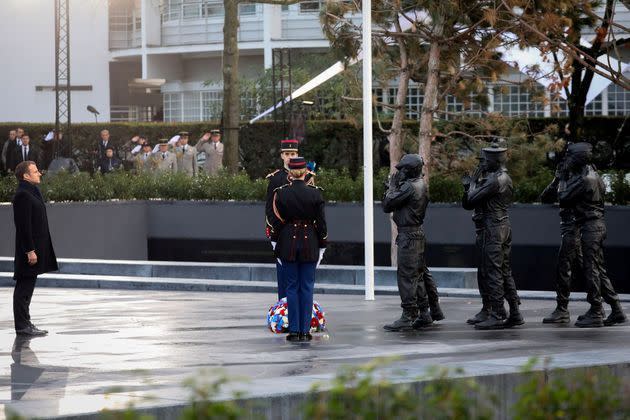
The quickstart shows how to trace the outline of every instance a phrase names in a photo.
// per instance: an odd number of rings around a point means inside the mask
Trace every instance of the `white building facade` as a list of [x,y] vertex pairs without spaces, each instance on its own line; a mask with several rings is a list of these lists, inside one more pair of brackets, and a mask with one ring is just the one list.
[[[133,121],[162,120],[170,122],[217,119],[222,97],[223,0],[70,0],[71,84],[85,89],[72,92],[72,121],[77,122],[95,121],[86,108],[89,103],[100,112],[99,121]],[[0,103],[0,121],[54,122],[55,105],[54,92],[50,87],[54,84],[54,2],[38,0],[3,0],[0,5],[3,16],[11,16],[10,22],[28,22],[28,30],[8,24],[0,27],[0,50],[7,59],[0,70],[6,100]],[[272,51],[276,48],[286,48],[303,53],[321,53],[330,48],[319,23],[319,12],[324,0],[311,0],[288,6],[244,3],[240,5],[239,49],[240,53],[239,71],[242,78],[256,78],[272,65]],[[453,113],[501,112],[507,115],[551,116],[565,113],[531,100],[533,95],[517,85],[492,88],[489,93],[490,109],[468,109],[454,98],[448,98],[446,106],[447,118]],[[624,115],[630,113],[630,93],[611,84],[587,108],[588,115]],[[408,101],[410,118],[416,118],[422,102],[422,91],[418,85],[410,85]],[[385,104],[396,96],[396,87],[377,89],[375,93]],[[358,24],[361,16],[354,16]]]

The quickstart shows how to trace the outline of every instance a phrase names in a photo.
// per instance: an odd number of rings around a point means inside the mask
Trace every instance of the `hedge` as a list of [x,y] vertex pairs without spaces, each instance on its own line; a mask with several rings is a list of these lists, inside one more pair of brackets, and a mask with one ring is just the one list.
[[[61,172],[54,176],[45,175],[42,180],[41,190],[46,199],[54,202],[73,201],[132,200],[164,199],[169,200],[223,200],[260,201],[264,200],[268,181],[262,178],[252,179],[244,172],[234,175],[222,174],[216,177],[202,176],[191,178],[183,174],[168,174],[157,176],[146,174],[138,175],[123,171],[102,176],[99,172],[93,175],[83,172],[76,174]],[[324,196],[327,201],[348,202],[358,202],[363,200],[363,176],[352,177],[347,169],[341,171],[331,170],[321,170],[317,177],[317,184],[324,189]],[[460,202],[463,190],[459,178],[437,174],[430,178],[430,196],[432,202]],[[553,176],[550,170],[515,185],[515,201],[523,203],[534,202]],[[630,204],[630,184],[624,180],[624,172],[613,173],[612,182],[613,192],[607,195],[607,200],[616,204]],[[13,176],[0,177],[0,202],[9,202],[14,193],[17,182]],[[385,168],[374,175],[374,200],[382,199],[388,174]]]
[[[338,170],[347,169],[351,175],[357,176],[362,164],[362,129],[349,121],[318,121],[306,121],[306,140],[301,144],[301,154],[311,160],[316,161],[321,168]],[[436,121],[436,130],[443,133],[462,132],[472,135],[501,135],[507,137],[511,148],[534,143],[544,137],[544,145],[539,144],[534,156],[524,155],[524,159],[537,158],[535,168],[544,163],[544,149],[549,149],[559,135],[559,128],[564,126],[566,119],[551,118],[525,119],[496,117],[492,118],[445,121]],[[74,157],[82,170],[92,172],[94,167],[92,151],[96,149],[100,129],[109,128],[113,144],[119,147],[136,134],[144,134],[153,143],[160,138],[169,137],[182,130],[191,132],[193,144],[201,134],[220,125],[213,122],[193,123],[92,123],[74,124],[72,130]],[[273,122],[265,121],[250,125],[244,125],[240,132],[240,151],[243,168],[251,178],[261,178],[280,163],[278,128]],[[630,124],[625,124],[625,117],[587,117],[584,128],[585,138],[595,143],[600,142],[609,146],[601,151],[605,156],[597,163],[601,169],[612,166],[618,169],[630,167]],[[452,176],[451,170],[458,167],[453,161],[472,154],[483,144],[479,143],[472,144],[465,136],[454,135],[446,139],[438,137],[434,143],[433,156],[438,163],[437,170]],[[14,123],[0,123],[0,139],[4,138],[10,130],[18,126],[25,128],[37,144],[51,130],[52,124]],[[389,166],[386,135],[374,127],[375,168]],[[408,152],[417,150],[417,122],[407,121],[404,126],[406,137],[405,148]],[[462,171],[458,170],[456,175],[461,176]],[[518,174],[509,167],[518,179]],[[49,160],[51,152],[46,150]],[[516,162],[511,158],[510,166]]]

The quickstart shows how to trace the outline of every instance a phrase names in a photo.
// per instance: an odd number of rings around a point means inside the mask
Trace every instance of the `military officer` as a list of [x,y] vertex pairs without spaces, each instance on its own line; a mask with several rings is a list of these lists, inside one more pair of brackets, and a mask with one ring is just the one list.
[[[296,158],[298,155],[298,140],[282,140],[280,143],[280,156],[283,162],[283,167],[267,175],[268,184],[266,196],[265,218],[266,228],[266,234],[269,239],[273,237],[273,220],[275,216],[273,210],[273,199],[274,191],[279,187],[290,183],[289,163],[291,158]],[[278,300],[286,296],[286,289],[282,274],[282,265],[277,261],[276,269],[278,288]],[[271,241],[272,248],[275,252],[276,243],[273,239]]]
[[275,254],[283,268],[286,285],[289,325],[288,341],[308,341],[312,339],[310,332],[310,324],[312,316],[313,292],[316,268],[326,247],[327,231],[324,208],[324,201],[320,188],[306,184],[305,177],[307,172],[305,159],[300,157],[291,158],[288,165],[292,180],[291,184],[286,184],[275,189],[272,204],[274,215],[272,240],[276,242]]
[[[398,290],[401,299],[402,313],[400,318],[383,328],[389,331],[399,331],[424,328],[432,324],[433,320],[429,308],[429,303],[425,281],[428,277],[424,258],[425,238],[422,226],[429,199],[426,184],[422,177],[423,160],[418,154],[405,154],[396,166],[398,172],[390,178],[389,187],[383,199],[383,210],[387,213],[393,212],[393,219],[397,226],[398,232],[396,243],[398,248],[397,275]],[[436,301],[436,311],[441,312]]]
[[[480,291],[483,299],[485,293],[489,309],[483,320],[474,324],[476,329],[498,329],[522,325],[524,321],[519,309],[520,301],[511,272],[510,260],[511,254],[511,227],[508,214],[508,208],[512,201],[513,189],[512,182],[504,165],[507,159],[507,149],[496,145],[482,149],[483,158],[476,173],[481,175],[474,184],[468,179],[464,180],[465,193],[463,203],[464,209],[476,209],[477,245],[482,247],[479,252],[480,260],[478,268],[485,291]],[[510,312],[506,320],[504,318],[505,311],[503,302],[504,298],[508,301]]]
[[176,173],[178,168],[177,164],[177,160],[175,154],[169,151],[168,139],[161,139],[159,145],[159,150],[152,155],[153,164],[156,173]]
[[197,151],[195,147],[188,144],[189,138],[189,132],[179,132],[179,144],[176,148],[175,151],[177,159],[177,163],[178,171],[185,173],[189,176],[195,176],[198,174],[197,161]]
[[224,145],[221,141],[221,133],[219,129],[214,129],[209,133],[205,133],[198,142],[195,147],[199,153],[203,152],[206,156],[204,167],[205,172],[210,175],[216,175],[223,166]]
[[[570,144],[567,148],[566,164],[569,172],[568,180],[564,189],[558,191],[559,204],[563,208],[570,208],[573,212],[576,225],[579,229],[583,261],[583,270],[588,290],[587,299],[591,306],[585,314],[579,317],[575,325],[579,327],[600,327],[604,325],[610,326],[628,321],[623,311],[618,297],[606,272],[603,251],[603,242],[606,236],[606,228],[604,220],[604,200],[605,186],[601,178],[590,163],[592,155],[592,146],[585,142]],[[611,306],[612,311],[608,318],[603,319],[602,299]]]

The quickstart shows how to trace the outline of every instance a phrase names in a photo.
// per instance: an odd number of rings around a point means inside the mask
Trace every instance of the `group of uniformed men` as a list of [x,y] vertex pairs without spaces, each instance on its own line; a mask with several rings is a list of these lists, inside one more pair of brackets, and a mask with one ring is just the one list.
[[[194,147],[189,144],[190,133],[183,131],[170,139],[160,139],[154,148],[145,137],[137,135],[133,137],[122,146],[123,159],[131,164],[133,170],[137,172],[160,173],[184,173],[189,176],[198,176],[200,169],[211,175],[216,175],[222,167],[223,163],[224,146],[221,140],[220,130],[215,129],[203,135]],[[101,130],[98,147],[99,161],[99,170],[104,174],[123,167],[123,162],[116,155],[116,151],[110,140],[110,134],[108,130]],[[202,152],[205,156],[205,161],[201,169],[198,164],[198,156]]]

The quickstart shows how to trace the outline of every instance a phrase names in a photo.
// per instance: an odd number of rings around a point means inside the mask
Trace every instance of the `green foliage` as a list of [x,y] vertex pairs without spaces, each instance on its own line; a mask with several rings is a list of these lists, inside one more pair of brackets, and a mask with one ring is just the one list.
[[612,177],[611,188],[612,192],[607,195],[606,199],[614,204],[618,204],[622,205],[625,204],[630,203],[630,180],[626,178],[626,171],[614,171],[611,173]]
[[492,419],[494,400],[487,397],[473,379],[455,379],[449,376],[453,373],[462,374],[461,370],[453,372],[443,368],[431,369],[424,382],[417,385],[408,383],[394,384],[390,382],[381,375],[377,377],[376,369],[384,367],[388,360],[376,359],[363,366],[353,366],[342,368],[332,381],[329,390],[321,391],[322,384],[315,384],[311,390],[312,397],[304,406],[305,418],[310,419],[383,419]]
[[219,397],[222,390],[229,381],[226,376],[221,376],[214,378],[205,375],[199,378],[191,378],[185,382],[185,386],[189,388],[192,392],[191,401],[190,406],[186,408],[180,418],[182,420],[202,420],[206,419],[221,420],[237,420],[246,416],[248,405],[239,400],[244,396],[239,392],[234,392],[231,399],[220,400]]
[[443,203],[452,202],[460,202],[463,194],[463,187],[460,178],[437,173],[430,178],[430,184],[429,188],[430,192],[430,198],[431,202],[439,202]]
[[518,387],[520,398],[513,407],[515,420],[531,420],[566,419],[585,420],[599,418],[626,418],[630,413],[622,404],[626,391],[622,385],[621,381],[605,367],[595,367],[586,369],[577,373],[568,374],[559,370],[549,370],[549,360],[544,361],[544,370],[532,372],[532,368],[537,364],[537,360],[533,359],[525,366],[524,371],[529,373],[532,378]]

